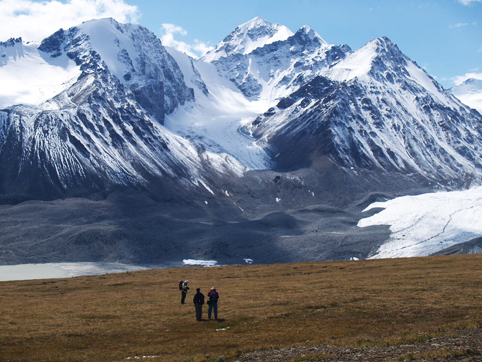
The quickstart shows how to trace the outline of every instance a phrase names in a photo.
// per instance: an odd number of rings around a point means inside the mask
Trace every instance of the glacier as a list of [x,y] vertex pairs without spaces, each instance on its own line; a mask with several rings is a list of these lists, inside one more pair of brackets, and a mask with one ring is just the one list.
[[373,259],[406,257],[427,256],[449,247],[482,237],[482,226],[480,222],[482,214],[482,187],[476,187],[472,189],[461,191],[441,192],[412,196],[404,196],[382,202],[376,202],[367,207],[364,212],[379,208],[384,209],[370,217],[362,219],[357,223],[360,228],[376,225],[389,225],[391,233],[389,241],[380,246],[369,258]]

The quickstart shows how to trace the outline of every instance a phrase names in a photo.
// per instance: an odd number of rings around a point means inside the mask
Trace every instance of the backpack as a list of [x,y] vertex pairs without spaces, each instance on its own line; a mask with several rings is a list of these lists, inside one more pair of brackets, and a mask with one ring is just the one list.
[[217,292],[215,291],[211,291],[209,295],[210,303],[210,304],[214,304],[218,302],[217,301],[219,297]]
[[182,289],[183,283],[182,279],[179,283],[179,290],[182,290],[183,288]]

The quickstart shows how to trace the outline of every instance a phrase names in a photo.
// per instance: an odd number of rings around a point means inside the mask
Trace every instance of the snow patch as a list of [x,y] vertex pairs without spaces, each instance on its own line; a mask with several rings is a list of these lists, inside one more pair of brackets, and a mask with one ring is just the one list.
[[413,80],[414,80],[428,91],[439,100],[443,104],[447,103],[447,99],[442,95],[435,85],[433,80],[428,76],[426,72],[417,66],[411,61],[407,61],[408,64],[406,68],[410,74]]
[[184,265],[193,266],[198,266],[211,267],[218,266],[217,261],[213,260],[204,260],[188,259],[184,259],[183,262]]
[[332,67],[323,71],[324,75],[333,80],[341,82],[348,81],[355,78],[365,79],[372,67],[373,61],[377,54],[376,51],[376,46],[375,42],[371,42],[354,52],[350,54],[344,59],[339,62]]

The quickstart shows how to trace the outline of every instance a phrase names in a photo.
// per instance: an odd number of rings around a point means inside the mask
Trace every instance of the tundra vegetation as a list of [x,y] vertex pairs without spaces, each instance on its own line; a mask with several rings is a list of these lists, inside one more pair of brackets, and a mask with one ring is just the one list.
[[[189,267],[59,279],[0,282],[0,361],[123,361],[140,359],[157,361],[201,361],[242,360],[246,353],[284,348],[303,348],[324,345],[352,348],[369,347],[377,348],[422,343],[450,332],[453,336],[465,329],[480,330],[482,323],[482,255],[454,255],[432,257],[336,262],[314,262],[261,265],[236,265],[207,268]],[[196,322],[192,300],[196,287],[201,287],[205,295],[213,285],[220,292],[219,321],[207,320],[207,304],[204,308],[203,322]],[[178,282],[189,278],[191,288],[185,305],[181,306]],[[432,353],[432,357],[457,358],[469,352],[449,349]],[[329,360],[330,356],[319,352],[290,360]],[[430,352],[423,357],[430,359]]]

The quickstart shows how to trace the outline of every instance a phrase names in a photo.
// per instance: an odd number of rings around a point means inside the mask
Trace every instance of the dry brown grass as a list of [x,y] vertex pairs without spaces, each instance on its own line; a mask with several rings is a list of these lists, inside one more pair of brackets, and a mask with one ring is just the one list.
[[[153,361],[200,361],[213,360],[222,355],[229,359],[245,351],[302,345],[337,344],[358,346],[412,343],[430,338],[442,330],[482,325],[482,255],[362,261],[238,266],[167,269],[67,279],[8,282],[0,282],[0,361],[124,361],[145,356],[158,356]],[[206,295],[212,284],[220,291],[219,321],[196,322],[192,302],[194,291],[198,285]],[[191,283],[186,305],[180,306],[179,279],[189,279]],[[206,305],[203,317],[208,318]]]

